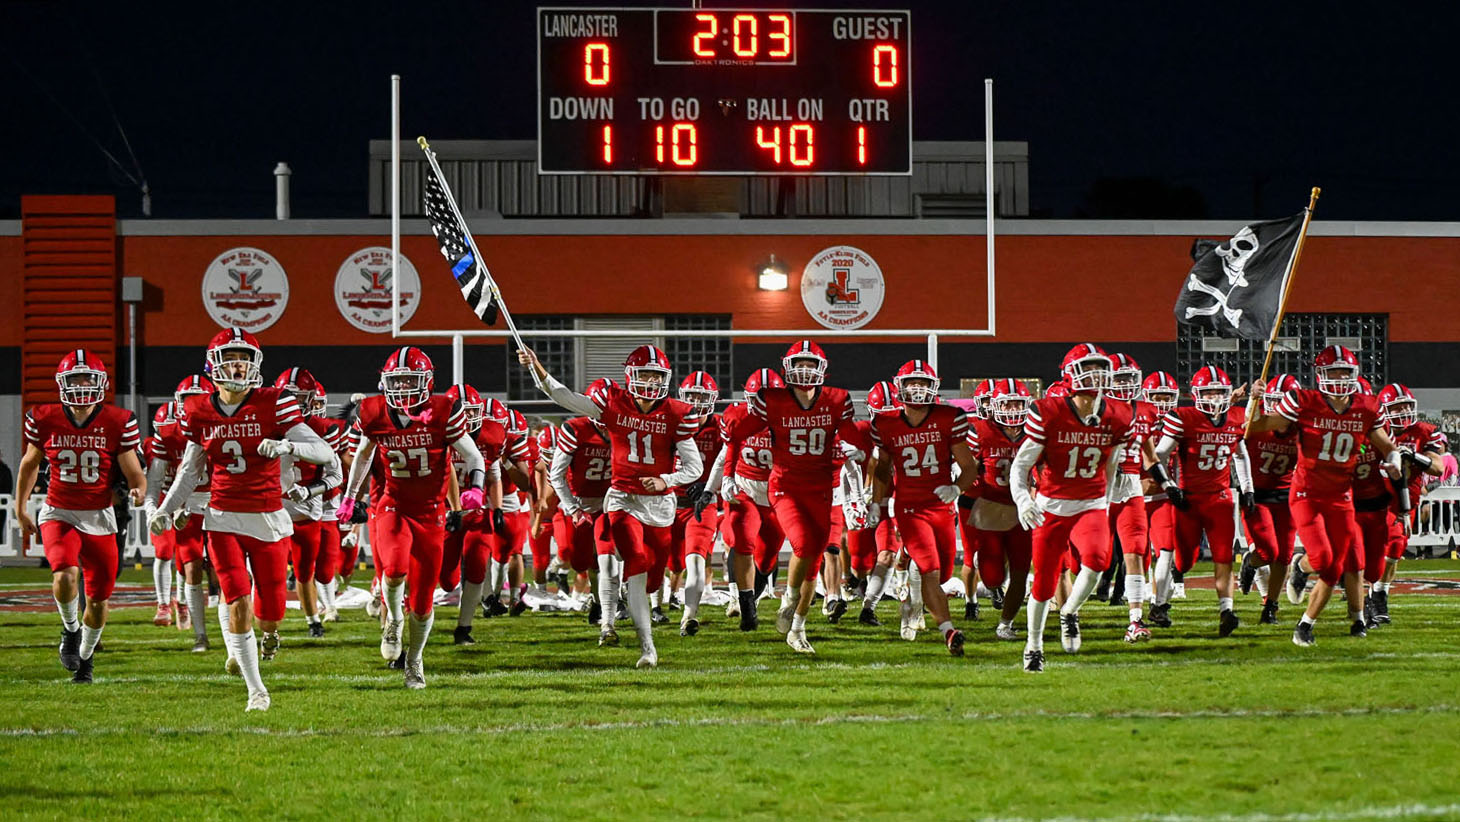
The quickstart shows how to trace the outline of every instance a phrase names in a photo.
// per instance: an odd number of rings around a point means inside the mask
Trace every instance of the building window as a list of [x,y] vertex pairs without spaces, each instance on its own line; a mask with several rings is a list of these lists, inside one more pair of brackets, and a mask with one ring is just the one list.
[[[665,350],[670,360],[677,383],[695,370],[705,370],[719,383],[722,398],[730,398],[734,393],[733,376],[732,339],[724,336],[665,337]],[[664,318],[664,329],[671,330],[723,331],[732,328],[730,315],[669,315]]]
[[[576,386],[576,359],[575,340],[569,337],[524,338],[525,343],[535,351],[544,367],[565,385]],[[508,401],[536,401],[544,399],[536,388],[528,371],[517,363],[515,345],[510,343],[506,346]],[[568,316],[513,316],[519,330],[572,330],[575,326],[575,318]]]
[[[1283,318],[1268,376],[1286,372],[1293,375],[1307,387],[1313,387],[1312,360],[1327,345],[1338,344],[1352,349],[1359,358],[1363,374],[1377,389],[1388,382],[1387,314],[1288,313]],[[1185,383],[1195,371],[1205,365],[1214,365],[1225,370],[1236,384],[1243,384],[1257,378],[1261,372],[1267,342],[1207,336],[1198,328],[1179,323],[1177,339],[1178,380]]]

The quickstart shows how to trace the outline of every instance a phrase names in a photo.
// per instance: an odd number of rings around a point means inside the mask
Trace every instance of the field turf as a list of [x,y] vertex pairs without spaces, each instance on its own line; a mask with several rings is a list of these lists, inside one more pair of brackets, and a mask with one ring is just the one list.
[[[909,644],[896,637],[896,605],[882,603],[883,628],[827,624],[817,610],[807,626],[818,656],[795,656],[775,631],[772,604],[762,603],[762,631],[742,635],[719,609],[709,609],[699,637],[682,639],[673,625],[659,628],[660,669],[636,672],[631,627],[619,649],[599,649],[582,616],[562,614],[477,619],[475,648],[451,647],[456,608],[441,608],[425,661],[429,689],[410,693],[378,657],[378,625],[359,611],[348,611],[323,640],[308,640],[297,616],[285,625],[282,654],[263,669],[273,710],[245,716],[243,683],[227,675],[212,613],[213,652],[192,655],[190,633],[150,625],[151,608],[114,609],[91,687],[73,686],[56,659],[56,614],[0,611],[0,788],[4,818],[372,819],[505,818],[969,819],[1328,820],[1460,818],[1455,762],[1460,751],[1460,597],[1437,591],[1391,595],[1394,624],[1351,639],[1337,598],[1318,627],[1318,646],[1300,650],[1289,641],[1299,609],[1284,602],[1280,626],[1259,626],[1257,595],[1238,599],[1243,625],[1231,639],[1218,640],[1212,590],[1189,588],[1191,598],[1174,604],[1175,626],[1135,649],[1121,643],[1126,611],[1093,600],[1084,610],[1085,648],[1077,657],[1061,653],[1053,625],[1047,633],[1048,672],[1034,677],[1018,670],[1022,643],[995,642],[990,617],[969,625],[968,658],[951,659],[933,630]],[[1460,581],[1460,563],[1439,560],[1406,563],[1404,577]],[[0,595],[44,585],[45,573],[34,569],[0,570]]]

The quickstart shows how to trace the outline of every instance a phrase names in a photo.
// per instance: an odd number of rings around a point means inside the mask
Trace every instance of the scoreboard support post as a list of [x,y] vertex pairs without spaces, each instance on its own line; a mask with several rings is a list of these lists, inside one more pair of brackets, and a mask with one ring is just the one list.
[[994,170],[993,95],[993,78],[986,78],[984,82],[985,90],[985,158],[986,244],[987,325],[990,336],[994,336],[995,326],[995,225]]

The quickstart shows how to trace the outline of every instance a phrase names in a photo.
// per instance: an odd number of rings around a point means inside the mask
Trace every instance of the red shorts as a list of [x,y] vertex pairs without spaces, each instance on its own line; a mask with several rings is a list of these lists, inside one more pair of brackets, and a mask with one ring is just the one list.
[[339,572],[341,548],[341,535],[336,523],[332,521],[319,522],[320,532],[319,551],[315,566],[315,580],[319,583],[330,583]]
[[375,517],[372,546],[379,546],[376,550],[377,568],[381,576],[388,578],[406,577],[408,586],[408,608],[416,615],[423,616],[432,612],[435,584],[439,577],[443,559],[444,525],[440,511],[416,517],[388,509],[380,511]]
[[290,540],[286,538],[267,543],[247,536],[215,531],[209,536],[209,552],[224,600],[231,603],[248,596],[250,592],[250,570],[254,592],[254,611],[260,620],[278,622],[285,617],[285,587]]
[[[596,514],[589,513],[590,521],[579,525],[564,517],[570,531],[570,536],[560,544],[560,557],[579,573],[595,571],[598,567],[597,557],[614,555],[614,547],[609,530],[607,517],[600,513]],[[566,554],[562,546],[566,546]]]
[[1399,520],[1386,505],[1377,511],[1355,511],[1355,521],[1359,531],[1364,559],[1364,580],[1371,584],[1381,580],[1385,570],[1392,533],[1399,524]]
[[[529,526],[528,542],[531,552],[533,569],[545,572],[552,559],[552,550],[553,530],[551,520],[539,523],[541,531],[540,535],[533,534]],[[529,525],[531,516],[529,512]]]
[[150,541],[154,549],[154,556],[157,561],[169,561],[174,559],[176,544],[176,534],[174,530],[169,529],[160,534],[150,534]]
[[640,574],[647,574],[646,589],[651,594],[661,587],[672,544],[672,528],[646,525],[628,512],[614,511],[601,518],[607,520],[613,546],[624,561],[623,578],[627,579]]
[[1252,511],[1243,514],[1248,533],[1258,557],[1267,564],[1285,566],[1291,563],[1297,534],[1289,506],[1286,502],[1278,503],[1258,503]]
[[955,566],[956,542],[956,517],[952,508],[946,505],[938,505],[934,507],[909,510],[898,508],[895,514],[895,520],[904,543],[912,560],[923,575],[937,574],[940,585],[947,582],[952,575]]
[[530,514],[526,512],[505,512],[503,516],[505,534],[492,534],[490,539],[492,558],[498,562],[506,562],[513,556],[522,555],[526,541]]
[[478,520],[454,533],[446,532],[443,541],[442,564],[438,579],[439,587],[447,591],[454,590],[463,577],[472,584],[483,584],[486,579],[487,560],[491,553],[490,532],[483,526],[490,523]]
[[1082,566],[1101,573],[1109,564],[1111,552],[1110,532],[1107,509],[1097,508],[1071,516],[1045,515],[1045,522],[1034,530],[1032,536],[1032,560],[1035,576],[1031,597],[1035,600],[1044,601],[1052,599],[1057,588],[1062,567],[1071,552],[1077,552]]
[[841,505],[834,504],[831,509],[830,528],[827,540],[827,548],[834,548],[838,549],[842,546],[843,538],[846,532],[844,512]]
[[1328,585],[1337,585],[1345,572],[1360,572],[1364,570],[1364,557],[1351,499],[1323,500],[1299,496],[1296,488],[1289,499],[1293,519],[1311,566]]
[[1148,502],[1146,506],[1148,519],[1148,540],[1152,555],[1161,551],[1174,551],[1176,543],[1174,518],[1175,508],[1166,499]]
[[978,532],[971,522],[971,509],[960,508],[956,510],[959,534],[962,546],[962,564],[966,567],[976,567],[979,550]]
[[828,542],[831,530],[832,494],[829,486],[823,490],[798,488],[793,494],[779,488],[773,483],[769,493],[776,518],[791,545],[793,555],[811,565],[806,571],[809,578],[819,572],[823,554]]
[[1195,561],[1201,545],[1201,534],[1205,532],[1214,563],[1232,564],[1234,557],[1235,524],[1234,505],[1230,491],[1207,494],[1194,494],[1187,497],[1188,509],[1175,511],[1176,550],[1174,559],[1176,569],[1183,574],[1190,570]]
[[174,558],[177,563],[183,565],[203,561],[205,554],[205,533],[203,529],[203,514],[194,514],[189,517],[187,525],[181,530],[174,529],[170,532],[173,536],[175,549]]
[[1109,512],[1113,531],[1119,541],[1121,553],[1125,555],[1134,555],[1142,557],[1143,563],[1148,563],[1150,558],[1150,543],[1147,507],[1143,496],[1138,495],[1124,502],[1112,504]]
[[976,541],[978,546],[977,563],[980,578],[986,586],[992,589],[1001,586],[1009,577],[1026,578],[1032,563],[1032,533],[1018,526],[1006,531],[994,531],[976,530]]
[[694,517],[694,508],[682,508],[677,510],[675,523],[672,527],[674,548],[671,554],[671,569],[677,571],[683,570],[685,556],[692,554],[707,558],[711,555],[714,543],[714,536],[719,524],[718,510],[712,506],[704,509],[699,520]]
[[294,533],[290,541],[290,560],[297,580],[305,580],[314,578],[320,545],[320,523],[313,521],[294,522]]
[[[340,539],[341,543],[340,554],[340,558],[338,567],[340,575],[347,576],[354,570],[358,560],[359,552],[359,542],[357,539],[351,547],[345,547],[343,541],[346,531],[340,531]],[[373,528],[371,532],[373,535]]]
[[80,565],[87,598],[96,601],[108,601],[115,587],[119,561],[116,539],[113,534],[97,535],[83,533],[67,523],[51,520],[40,524],[39,531],[46,559],[53,573]]
[[1386,551],[1386,560],[1401,560],[1408,546],[1409,538],[1404,531],[1404,516],[1415,517],[1414,511],[1410,515],[1396,514],[1391,524],[1388,547]]
[[761,573],[769,573],[775,564],[785,537],[774,509],[757,505],[745,493],[737,495],[738,503],[728,505],[725,517],[731,534],[729,542],[737,554],[752,556],[756,567]]

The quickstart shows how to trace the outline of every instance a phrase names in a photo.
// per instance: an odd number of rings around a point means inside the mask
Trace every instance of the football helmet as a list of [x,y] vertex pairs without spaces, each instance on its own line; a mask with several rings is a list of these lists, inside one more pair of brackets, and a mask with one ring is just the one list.
[[606,378],[599,378],[590,384],[585,394],[598,408],[602,409],[606,407],[609,401],[609,393],[614,385],[613,380]]
[[328,401],[327,396],[327,392],[324,386],[316,380],[315,387],[314,396],[311,401],[309,412],[311,416],[322,417],[326,415]]
[[58,364],[55,375],[62,403],[67,406],[80,407],[96,405],[104,399],[108,383],[108,376],[105,365],[100,357],[84,349],[77,348],[67,353]]
[[495,398],[488,398],[484,400],[483,421],[491,421],[505,427],[510,423],[511,413],[503,402]]
[[466,384],[452,385],[447,391],[446,395],[454,404],[460,403],[463,412],[467,432],[477,432],[481,427],[483,419],[485,405],[479,393],[471,386]]
[[281,373],[274,382],[274,387],[292,393],[302,413],[308,416],[315,397],[316,382],[311,374],[307,369],[292,367]]
[[1269,379],[1264,388],[1262,404],[1262,410],[1265,415],[1274,415],[1278,413],[1278,408],[1287,394],[1301,389],[1301,385],[1297,379],[1289,374],[1278,374]]
[[1072,393],[1082,393],[1101,392],[1109,389],[1112,377],[1111,360],[1102,349],[1093,344],[1085,343],[1074,347],[1065,356],[1062,362],[1061,371]]
[[937,402],[940,380],[934,368],[925,360],[915,359],[904,364],[894,377],[893,382],[897,390],[897,398],[906,405],[927,405]]
[[700,415],[708,415],[712,413],[719,398],[718,384],[710,374],[704,371],[695,371],[683,380],[678,391],[678,396],[680,400],[692,406]]
[[508,433],[520,437],[524,437],[528,434],[529,428],[526,418],[520,411],[513,409],[509,409],[509,420],[506,425]]
[[1319,391],[1330,396],[1348,396],[1358,393],[1359,362],[1354,352],[1342,346],[1330,345],[1321,351],[1315,359],[1314,368]]
[[989,405],[993,420],[1002,425],[1012,427],[1022,427],[1026,421],[1033,398],[1027,387],[1022,381],[1011,378],[999,379],[994,385]]
[[778,388],[785,387],[785,383],[779,373],[767,368],[761,368],[751,374],[747,379],[743,388],[742,400],[747,402],[750,395],[758,393],[764,388]]
[[212,382],[208,377],[201,375],[193,375],[183,379],[175,389],[174,400],[180,410],[187,396],[202,394],[211,394],[215,390]]
[[626,383],[630,394],[636,398],[651,402],[667,398],[669,391],[669,382],[672,372],[668,357],[661,349],[652,345],[642,345],[632,351],[625,361],[624,368]]
[[973,393],[975,404],[974,416],[981,419],[990,419],[990,408],[994,385],[994,380],[986,378],[979,382]]
[[154,428],[169,424],[175,423],[178,419],[178,412],[179,408],[175,402],[170,401],[160,405],[154,416],[153,421]]
[[1357,394],[1364,396],[1374,396],[1374,391],[1371,383],[1364,376],[1358,376],[1355,381],[1358,387]]
[[816,387],[823,384],[828,361],[822,348],[811,340],[802,340],[792,345],[783,357],[782,363],[784,380],[787,385],[804,388]]
[[1175,408],[1179,398],[1179,388],[1173,376],[1167,372],[1161,371],[1156,371],[1145,377],[1142,386],[1142,398],[1153,405],[1159,414],[1164,415]]
[[1066,398],[1071,396],[1072,392],[1068,383],[1062,380],[1050,384],[1046,389],[1044,394],[1045,398]]
[[1392,383],[1384,387],[1378,394],[1378,401],[1385,420],[1395,431],[1403,431],[1416,423],[1418,419],[1417,410],[1417,403],[1412,393],[1404,384]]
[[869,415],[873,417],[880,414],[899,412],[903,406],[897,391],[892,384],[886,381],[879,381],[867,393],[865,400]]
[[1230,408],[1233,389],[1230,379],[1223,369],[1208,365],[1200,369],[1191,379],[1190,390],[1195,406],[1204,413],[1213,416],[1224,414]]
[[1110,388],[1106,393],[1112,398],[1129,401],[1138,399],[1141,391],[1143,375],[1139,365],[1131,356],[1121,353],[1110,354],[1113,369]]
[[262,368],[263,355],[257,339],[251,334],[238,328],[222,330],[212,338],[205,352],[205,373],[214,385],[235,392],[247,391],[262,385]]
[[381,390],[389,407],[399,410],[410,410],[424,403],[430,398],[434,383],[434,367],[432,361],[420,348],[413,346],[402,346],[391,353],[381,370]]

